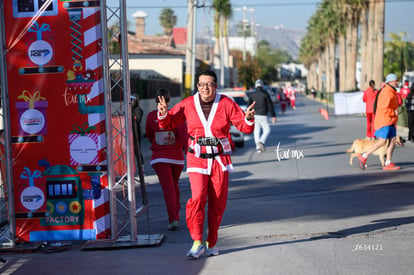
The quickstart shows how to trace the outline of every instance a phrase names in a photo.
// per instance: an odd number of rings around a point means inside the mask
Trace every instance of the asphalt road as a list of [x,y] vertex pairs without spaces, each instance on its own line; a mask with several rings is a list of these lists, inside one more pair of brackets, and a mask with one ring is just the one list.
[[[230,175],[229,197],[227,207],[219,233],[220,256],[192,260],[185,256],[192,243],[185,225],[185,203],[190,196],[188,177],[183,173],[181,181],[181,229],[175,233],[167,231],[168,220],[160,186],[152,169],[148,164],[150,155],[148,141],[144,138],[145,178],[150,205],[148,215],[138,219],[138,234],[166,235],[158,246],[108,250],[84,250],[85,246],[73,244],[69,249],[44,249],[23,253],[3,253],[2,257],[8,262],[0,265],[0,274],[330,274],[414,274],[414,184],[413,180],[414,164],[413,152],[414,144],[407,142],[405,146],[396,148],[393,161],[403,168],[398,171],[383,171],[376,156],[369,156],[367,170],[361,171],[355,158],[353,167],[349,165],[349,155],[344,152],[355,139],[365,137],[365,117],[358,115],[334,117],[332,108],[328,108],[331,115],[330,120],[325,120],[317,110],[325,105],[299,95],[296,110],[289,109],[284,115],[278,114],[277,123],[273,125],[264,153],[257,154],[251,135],[242,147],[233,152],[234,173]],[[408,133],[399,127],[398,133],[406,138]]]

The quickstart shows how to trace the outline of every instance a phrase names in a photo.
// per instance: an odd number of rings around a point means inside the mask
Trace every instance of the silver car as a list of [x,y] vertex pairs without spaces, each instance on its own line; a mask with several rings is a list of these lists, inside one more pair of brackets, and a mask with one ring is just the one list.
[[[243,110],[244,111],[246,111],[248,98],[245,92],[243,91],[235,91],[230,89],[227,89],[223,90],[218,90],[218,93],[223,94],[229,97],[235,101]],[[230,129],[231,138],[235,146],[240,148],[244,147],[245,135],[244,133],[239,131],[233,124]]]

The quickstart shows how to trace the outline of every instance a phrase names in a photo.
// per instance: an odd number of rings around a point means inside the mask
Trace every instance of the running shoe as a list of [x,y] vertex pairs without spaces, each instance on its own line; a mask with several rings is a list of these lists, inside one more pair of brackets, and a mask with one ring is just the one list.
[[206,247],[207,247],[206,251],[206,255],[209,256],[215,256],[219,255],[219,251],[217,247],[215,246],[210,248],[208,242],[206,242]]
[[383,167],[383,170],[391,171],[395,170],[399,170],[400,168],[399,166],[395,166],[395,164],[391,163]]
[[362,155],[358,154],[359,164],[361,169],[364,170],[365,170],[365,166],[366,164],[367,158],[363,157]]
[[187,257],[191,257],[197,259],[202,255],[205,253],[205,247],[202,243],[201,241],[194,241],[192,248],[188,251],[187,256]]
[[266,151],[265,150],[264,144],[262,142],[258,142],[257,145],[257,146],[261,151],[262,152]]
[[168,231],[177,231],[179,228],[179,221],[176,220],[174,221],[173,222],[169,224],[168,229]]

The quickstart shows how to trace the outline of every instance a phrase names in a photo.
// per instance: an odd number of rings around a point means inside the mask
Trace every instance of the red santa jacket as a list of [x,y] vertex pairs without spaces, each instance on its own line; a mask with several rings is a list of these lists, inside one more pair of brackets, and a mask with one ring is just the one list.
[[184,164],[184,151],[187,147],[187,131],[186,124],[184,123],[178,126],[176,129],[170,130],[161,129],[158,122],[157,115],[157,110],[154,110],[147,115],[146,126],[146,135],[151,143],[152,156],[151,161],[151,165],[162,162],[163,163],[179,164],[182,165]]
[[399,92],[400,93],[402,98],[405,99],[406,99],[409,92],[410,92],[410,88],[408,87],[409,86],[404,84],[401,88]]
[[254,131],[254,121],[250,121],[246,120],[244,111],[233,100],[226,96],[216,93],[213,105],[207,120],[204,115],[201,107],[199,93],[196,94],[183,100],[177,104],[163,117],[158,116],[160,127],[166,129],[172,129],[183,123],[187,122],[188,135],[187,172],[196,172],[210,175],[213,161],[218,161],[222,167],[222,171],[232,171],[233,169],[230,154],[223,154],[221,144],[214,146],[203,146],[196,143],[200,138],[211,137],[224,140],[229,137],[229,131],[232,123],[239,131],[249,134]]
[[368,87],[363,93],[363,102],[367,103],[366,104],[366,113],[373,113],[374,105],[375,100],[378,90],[374,90],[372,87]]

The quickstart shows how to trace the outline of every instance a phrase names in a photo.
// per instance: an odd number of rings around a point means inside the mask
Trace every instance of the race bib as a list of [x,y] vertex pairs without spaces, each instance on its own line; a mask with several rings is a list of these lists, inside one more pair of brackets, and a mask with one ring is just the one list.
[[229,141],[228,138],[224,138],[220,139],[220,141],[221,144],[223,149],[223,153],[226,154],[231,154],[232,150],[231,151],[231,146]]
[[170,145],[175,144],[175,136],[174,132],[170,131],[165,131],[161,132],[156,132],[155,135],[155,141],[157,145]]

